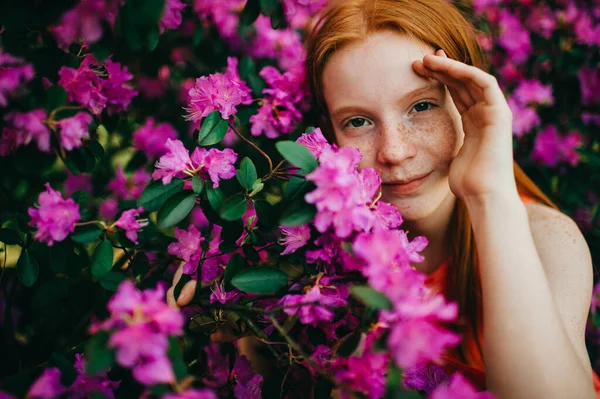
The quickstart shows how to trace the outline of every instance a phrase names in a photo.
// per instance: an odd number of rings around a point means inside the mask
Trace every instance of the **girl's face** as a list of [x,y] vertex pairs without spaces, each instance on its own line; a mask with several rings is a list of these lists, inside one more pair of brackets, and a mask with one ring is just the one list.
[[326,65],[323,74],[323,85],[324,95],[338,146],[358,147],[363,156],[360,167],[372,167],[380,172],[383,183],[383,200],[399,207],[405,220],[419,220],[432,214],[442,203],[453,195],[449,188],[448,179],[450,163],[457,154],[463,142],[463,135],[461,118],[446,88],[438,82],[417,75],[412,66],[413,61],[435,53],[435,49],[409,37],[386,31],[370,35],[363,41],[346,46],[334,53]]

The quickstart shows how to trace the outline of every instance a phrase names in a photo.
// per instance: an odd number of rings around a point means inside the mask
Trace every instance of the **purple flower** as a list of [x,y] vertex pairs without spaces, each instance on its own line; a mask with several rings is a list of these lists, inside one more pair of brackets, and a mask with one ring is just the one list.
[[45,121],[47,115],[45,109],[38,109],[27,112],[12,112],[8,113],[4,116],[4,120],[10,125],[15,136],[16,141],[16,145],[25,145],[30,144],[31,140],[35,140],[40,151],[47,152],[51,152],[50,139],[51,133],[44,121]]
[[507,99],[507,101],[513,116],[513,134],[518,137],[522,137],[526,133],[530,132],[535,127],[541,125],[541,120],[535,109],[531,107],[521,105],[511,97]]
[[104,62],[104,66],[107,72],[107,78],[102,81],[102,93],[107,97],[107,107],[109,114],[117,113],[126,110],[133,97],[137,96],[138,92],[133,89],[127,82],[133,78],[133,75],[128,72],[128,68],[126,66],[122,67],[120,63],[108,59]]
[[29,208],[28,213],[31,218],[30,225],[38,227],[35,236],[36,240],[47,243],[51,247],[55,241],[61,241],[65,239],[69,233],[74,231],[76,222],[81,218],[78,205],[71,198],[63,199],[60,193],[52,189],[49,183],[45,183],[46,192],[42,192],[38,199],[38,208]]
[[187,6],[179,0],[168,0],[165,2],[163,15],[159,25],[161,33],[167,28],[173,29],[177,29],[181,25],[182,21],[181,11]]
[[67,93],[68,100],[75,102],[87,108],[95,115],[99,115],[106,106],[107,102],[107,98],[103,90],[102,80],[93,68],[98,68],[92,55],[86,55],[83,59],[78,69],[62,66],[58,73],[60,78],[58,84],[62,86]]
[[536,80],[524,80],[519,83],[519,85],[513,93],[513,98],[518,101],[521,105],[525,106],[532,103],[552,105],[554,104],[554,99],[552,93],[552,85],[544,85],[540,82]]
[[210,303],[218,302],[222,304],[230,303],[235,302],[239,299],[240,292],[236,290],[233,290],[229,292],[226,292],[224,286],[224,280],[220,283],[215,282],[211,290],[212,292],[210,296]]
[[115,218],[118,212],[118,201],[111,198],[107,198],[99,207],[99,213],[101,218],[107,220],[111,220]]
[[335,379],[340,382],[342,386],[346,386],[353,390],[360,392],[370,399],[377,399],[383,397],[385,392],[386,377],[386,373],[389,361],[389,356],[385,353],[373,353],[368,351],[360,357],[354,356],[349,358],[344,368],[335,374]]
[[128,239],[137,245],[139,243],[137,239],[138,233],[140,229],[148,224],[148,220],[140,219],[135,218],[140,215],[139,214],[143,212],[143,208],[140,207],[136,209],[130,209],[123,212],[119,218],[114,224],[114,226],[121,228],[125,230],[125,234]]
[[536,32],[546,39],[550,39],[554,30],[555,30],[557,23],[557,18],[554,14],[551,8],[544,4],[533,7],[533,9],[527,20],[526,25],[532,30]]
[[547,166],[553,167],[559,164],[561,152],[561,138],[555,126],[554,125],[550,125],[537,134],[532,155],[532,159]]
[[477,392],[475,389],[462,374],[455,372],[450,378],[450,383],[441,385],[431,393],[430,399],[452,399],[456,398],[467,399],[494,399],[495,397],[491,392]]
[[15,151],[18,145],[17,131],[11,128],[5,126],[2,129],[0,137],[0,156],[5,156]]
[[303,133],[300,138],[295,141],[305,146],[317,160],[325,148],[330,148],[331,146],[323,135],[320,128],[316,128],[316,129],[309,133]]
[[92,376],[86,375],[85,368],[85,359],[81,354],[77,353],[75,355],[76,360],[74,366],[77,372],[77,376],[72,385],[68,388],[67,397],[69,399],[87,399],[91,393],[96,392],[101,393],[106,399],[114,399],[114,390],[118,388],[121,383],[118,381],[110,381],[105,373]]
[[587,67],[583,67],[578,71],[577,75],[579,79],[580,84],[580,88],[582,96],[582,103],[585,105],[593,105],[599,101],[600,101],[600,71],[594,68]]
[[217,395],[212,391],[208,389],[200,389],[202,390],[194,389],[189,389],[185,391],[180,393],[169,393],[164,395],[162,399],[218,399]]
[[181,257],[186,262],[183,266],[184,273],[191,274],[196,271],[200,257],[202,253],[200,245],[205,239],[193,224],[191,224],[187,231],[175,227],[174,235],[178,242],[171,243],[168,247],[168,253],[174,255]]
[[68,171],[67,174],[67,178],[64,183],[64,188],[66,196],[71,196],[75,192],[81,190],[85,191],[89,194],[92,194],[93,189],[92,180],[91,176],[83,174],[76,175]]
[[228,148],[221,150],[214,148],[207,150],[204,148],[197,147],[194,151],[191,158],[192,163],[195,169],[200,169],[202,175],[207,173],[215,188],[219,187],[220,179],[230,179],[234,177],[236,173],[234,165],[237,159],[237,155],[232,149]]
[[234,389],[234,394],[237,399],[262,399],[262,389],[263,377],[260,375],[253,372],[250,362],[242,355],[237,355],[231,375],[231,376],[236,379],[236,385]]
[[285,255],[290,254],[294,252],[298,249],[304,246],[309,241],[310,237],[310,228],[307,224],[295,227],[285,227],[281,226],[279,227],[284,236],[279,242],[281,245],[285,245],[285,249],[280,255]]
[[[233,114],[237,112],[236,106],[242,104],[246,105],[252,103],[251,91],[243,81],[237,76],[237,72],[234,73],[230,67],[226,74],[216,73],[208,76],[204,76],[197,79],[194,87],[189,91],[190,99],[189,107],[187,108],[188,114],[185,119],[198,123],[205,117],[216,110],[220,111],[222,118],[227,119]],[[237,59],[229,58],[228,64],[233,65],[237,65]]]
[[27,395],[28,398],[37,399],[56,399],[65,393],[66,389],[62,384],[60,380],[61,376],[61,371],[57,368],[49,368],[44,370],[40,376],[33,384],[30,388]]
[[143,169],[139,169],[129,178],[126,177],[123,171],[122,167],[118,166],[116,172],[116,176],[111,180],[107,186],[108,189],[112,190],[117,199],[137,199],[143,191],[147,183],[151,180],[151,176]]
[[75,148],[81,147],[83,145],[82,138],[89,138],[89,134],[88,127],[92,120],[92,116],[85,112],[78,112],[75,116],[68,118],[62,119],[56,123],[61,128],[60,135],[60,143],[63,148],[69,151]]
[[133,134],[133,144],[136,149],[145,153],[148,158],[153,158],[160,157],[169,151],[165,141],[169,140],[177,140],[177,131],[168,123],[160,123],[155,125],[154,118],[149,117],[144,124],[137,129]]
[[[333,321],[334,313],[330,307],[343,306],[347,302],[341,298],[322,294],[318,285],[314,285],[305,295],[285,295],[280,302],[285,307],[284,312],[289,315],[293,315],[299,312],[299,319],[301,323],[312,325],[316,327],[320,321]],[[299,306],[305,303],[308,305]]]
[[7,97],[13,95],[21,85],[33,79],[34,75],[34,70],[32,64],[26,64],[22,58],[16,57],[4,52],[0,48],[0,107],[5,107],[8,103]]
[[437,365],[433,364],[431,365],[424,365],[411,368],[404,371],[403,380],[403,384],[405,388],[423,391],[427,394],[429,394],[438,386],[445,383],[449,380],[448,376],[444,370]]

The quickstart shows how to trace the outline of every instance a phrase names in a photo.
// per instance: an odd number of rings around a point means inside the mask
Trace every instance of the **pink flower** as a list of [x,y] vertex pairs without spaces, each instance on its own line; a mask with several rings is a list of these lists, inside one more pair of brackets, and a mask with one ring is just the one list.
[[505,49],[512,61],[518,64],[524,62],[529,56],[532,50],[529,33],[527,29],[522,25],[518,18],[505,9],[502,9],[499,14],[500,33],[499,44]]
[[561,152],[561,138],[555,126],[554,125],[550,125],[536,135],[532,156],[532,159],[547,166],[553,167],[559,164]]
[[331,146],[323,135],[323,134],[320,128],[316,128],[316,129],[309,133],[303,133],[300,138],[295,141],[305,146],[317,160],[325,148],[330,148]]
[[432,392],[430,398],[433,399],[452,399],[456,398],[467,399],[494,399],[495,397],[491,392],[477,392],[475,389],[462,374],[455,372],[450,378],[449,384],[442,384]]
[[541,125],[541,120],[535,109],[530,107],[521,105],[511,97],[506,100],[512,112],[513,118],[513,134],[518,137],[522,137],[526,133],[530,132],[535,127]]
[[51,133],[44,121],[48,115],[44,109],[36,109],[31,111],[22,113],[20,112],[12,112],[8,113],[4,116],[4,120],[10,125],[15,135],[16,145],[25,145],[30,144],[31,140],[35,140],[40,151],[47,152],[51,151],[50,139]]
[[148,158],[155,158],[163,155],[169,150],[165,143],[168,139],[173,140],[177,140],[177,131],[168,123],[160,123],[155,125],[154,119],[150,116],[144,124],[137,129],[133,134],[133,144],[136,149],[145,153]]
[[237,155],[232,149],[228,148],[221,150],[214,148],[207,150],[204,148],[197,147],[194,151],[191,158],[194,168],[201,168],[201,174],[208,174],[213,184],[214,189],[215,188],[219,187],[220,179],[230,179],[234,177],[236,173],[234,165],[237,159]]
[[[313,325],[315,328],[320,321],[332,321],[334,316],[334,311],[328,307],[342,306],[346,304],[346,301],[340,298],[322,294],[317,284],[304,295],[285,295],[281,300],[282,306],[285,306],[284,312],[289,315],[293,315],[299,312],[299,319],[301,323]],[[308,305],[298,306],[305,303]]]
[[182,142],[178,140],[166,139],[166,146],[169,150],[165,155],[161,156],[159,160],[155,165],[156,169],[152,176],[154,180],[162,179],[163,184],[169,184],[174,177],[181,177],[185,176],[183,172],[191,166],[191,161],[188,150],[184,146]]
[[111,180],[107,186],[108,189],[112,190],[117,199],[137,199],[143,191],[147,183],[151,180],[151,176],[143,169],[139,169],[129,178],[126,177],[121,166],[117,167],[117,168],[115,177]]
[[95,115],[99,115],[106,106],[107,98],[103,91],[102,80],[92,67],[96,67],[96,63],[92,55],[86,55],[77,70],[66,66],[61,67],[58,73],[60,78],[58,84],[62,86],[66,91],[68,100],[75,102],[87,108]]
[[298,249],[304,246],[309,241],[310,237],[310,228],[307,224],[295,227],[285,227],[281,226],[279,227],[284,236],[279,242],[281,245],[285,245],[285,248],[281,255],[285,255],[290,254],[294,252]]
[[31,217],[30,225],[38,227],[35,236],[36,240],[47,243],[51,247],[55,241],[61,241],[65,239],[69,233],[74,231],[76,222],[81,218],[79,211],[79,206],[71,198],[63,199],[60,193],[52,189],[49,183],[45,183],[46,192],[42,192],[38,199],[38,208],[29,208],[28,213]]
[[252,370],[250,362],[242,355],[238,355],[236,358],[233,369],[230,376],[236,379],[236,385],[234,389],[234,394],[237,399],[262,399],[262,391],[263,377],[259,374],[257,374]]
[[581,135],[576,131],[568,133],[563,139],[561,149],[562,159],[572,166],[576,166],[579,162],[580,158],[580,154],[575,150],[581,147],[583,142]]
[[128,72],[128,68],[126,66],[122,67],[120,63],[108,59],[104,62],[104,66],[107,72],[107,78],[102,81],[102,93],[107,97],[107,107],[109,114],[113,114],[126,110],[133,97],[137,96],[138,92],[131,87],[127,82],[133,78],[133,75]]
[[385,392],[386,378],[386,374],[389,361],[389,356],[385,353],[375,353],[368,351],[361,357],[353,356],[349,358],[345,368],[335,374],[335,379],[341,383],[340,386],[346,386],[351,389],[360,392],[370,399],[375,399],[382,398]]
[[551,8],[544,4],[533,7],[533,11],[529,16],[527,20],[526,25],[532,30],[536,32],[546,39],[550,39],[554,30],[555,30],[557,23],[557,18],[554,14]]
[[16,57],[4,52],[0,48],[0,107],[5,107],[8,103],[8,96],[12,96],[18,89],[21,85],[33,79],[34,75],[34,69],[32,65],[25,63],[22,58]]
[[186,5],[179,0],[168,0],[165,2],[163,15],[159,25],[161,33],[167,28],[173,29],[177,29],[181,25],[182,21],[182,17],[181,13]]
[[114,226],[124,229],[126,237],[137,245],[139,243],[137,239],[138,233],[140,229],[148,224],[148,220],[141,220],[136,218],[139,214],[143,212],[143,208],[141,207],[135,209],[130,209],[123,212],[119,218],[114,224]]
[[171,243],[168,247],[168,253],[174,255],[181,257],[186,263],[183,267],[186,274],[190,274],[197,269],[199,260],[202,253],[200,245],[205,239],[192,223],[187,231],[175,227],[174,235],[178,242]]
[[513,94],[513,98],[518,101],[521,105],[525,106],[533,103],[550,105],[554,104],[554,99],[552,93],[552,85],[544,85],[540,82],[536,80],[523,80],[515,90]]
[[218,399],[217,395],[212,391],[208,389],[189,389],[185,391],[180,393],[168,393],[163,396],[163,399]]
[[54,367],[45,369],[44,371],[33,384],[28,391],[27,398],[38,399],[56,399],[65,393],[66,389],[61,382],[61,371],[57,368]]
[[[243,81],[237,76],[237,72],[234,73],[230,66],[226,74],[217,73],[196,79],[195,87],[189,91],[190,99],[190,103],[187,109],[188,113],[186,119],[198,123],[205,117],[216,110],[220,111],[222,118],[227,119],[233,114],[237,112],[237,106],[241,104],[249,104],[252,102],[251,91]],[[233,65],[237,65],[237,59],[229,57],[228,62],[229,66]]]
[[210,304],[217,302],[223,304],[236,302],[239,298],[240,292],[234,289],[234,290],[227,292],[224,287],[224,280],[220,283],[215,283],[211,289],[212,292],[210,296]]
[[105,398],[114,399],[114,390],[118,388],[121,382],[117,381],[110,381],[105,372],[98,375],[91,376],[86,374],[85,367],[85,361],[82,355],[76,352],[74,367],[77,373],[77,377],[73,383],[68,389],[67,399],[87,399],[92,392],[101,393]]
[[78,112],[75,116],[68,118],[62,119],[56,124],[61,128],[60,137],[60,141],[61,145],[64,149],[69,151],[75,148],[81,147],[83,144],[82,139],[89,138],[89,134],[88,127],[92,120],[92,116],[85,112]]
[[2,129],[0,137],[0,156],[5,156],[10,154],[15,151],[18,145],[19,138],[17,136],[17,130],[4,126]]
[[105,220],[111,220],[115,218],[117,214],[118,210],[118,201],[111,198],[107,198],[99,207],[99,213],[101,218]]

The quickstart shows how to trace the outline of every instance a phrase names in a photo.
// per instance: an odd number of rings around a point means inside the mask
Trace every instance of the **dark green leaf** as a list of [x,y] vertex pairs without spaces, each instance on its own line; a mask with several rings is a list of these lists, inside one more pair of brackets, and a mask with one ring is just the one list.
[[318,166],[318,162],[306,147],[298,143],[291,141],[280,141],[276,143],[277,149],[286,160],[292,164],[302,169],[306,173],[310,173]]
[[246,26],[251,25],[258,17],[260,13],[260,7],[257,0],[248,0],[242,12],[240,19],[240,26]]
[[274,207],[270,205],[267,201],[262,200],[258,200],[254,202],[256,213],[258,219],[258,223],[264,226],[270,227],[275,225],[278,221],[278,215]]
[[260,295],[273,294],[286,286],[288,282],[288,277],[282,270],[269,266],[259,266],[241,271],[232,278],[231,283],[233,286],[243,292]]
[[65,356],[56,352],[53,352],[50,357],[50,362],[59,368],[61,372],[60,380],[64,386],[69,386],[75,381],[77,374],[73,365]]
[[108,347],[109,333],[105,331],[99,330],[87,343],[85,349],[86,373],[90,375],[97,375],[108,371],[115,363],[114,351]]
[[46,90],[46,110],[50,112],[59,107],[65,104],[67,98],[67,94],[65,90],[62,86],[58,85],[53,85]]
[[217,110],[208,115],[203,121],[199,133],[197,144],[201,146],[210,146],[219,143],[224,137],[228,129],[228,122],[221,117],[220,111]]
[[102,230],[96,225],[87,225],[83,226],[76,226],[74,233],[71,234],[70,238],[74,241],[78,243],[86,243],[94,241],[98,239],[102,233]]
[[160,209],[163,204],[173,195],[183,190],[185,182],[180,179],[174,179],[168,184],[164,186],[160,180],[150,183],[141,194],[137,202],[138,206],[143,208],[146,212],[152,212]]
[[181,381],[187,374],[187,368],[183,358],[183,354],[181,346],[177,337],[171,336],[169,339],[169,346],[167,354],[168,357],[171,362],[177,381]]
[[35,283],[38,277],[39,271],[39,267],[37,262],[35,258],[31,255],[27,249],[24,249],[21,254],[17,263],[16,268],[18,278],[25,286],[30,287]]
[[146,254],[140,251],[135,256],[133,260],[133,264],[132,268],[134,276],[142,278],[147,274],[150,269],[149,260]]
[[95,140],[91,140],[86,143],[86,144],[89,149],[97,160],[102,160],[104,157],[104,149],[100,143]]
[[100,285],[106,290],[115,292],[117,290],[120,283],[125,280],[125,276],[118,272],[112,272],[107,273],[103,278],[99,279]]
[[243,257],[239,254],[234,254],[230,259],[227,265],[225,270],[224,277],[225,288],[228,292],[232,288],[231,281],[233,277],[234,277],[241,271],[246,267],[246,263]]
[[349,357],[355,351],[359,344],[361,340],[361,331],[358,330],[353,332],[342,338],[339,346],[336,352],[337,355],[345,357]]
[[213,188],[210,184],[206,186],[206,190],[207,198],[212,208],[216,212],[220,212],[221,206],[225,200],[225,196],[223,192],[218,188]]
[[316,209],[314,205],[306,203],[302,201],[296,201],[291,204],[283,213],[279,221],[280,225],[288,227],[292,227],[301,225],[306,224],[312,221],[316,214]]
[[271,16],[277,9],[280,2],[279,0],[259,0],[261,12],[265,15],[267,16]]
[[71,255],[74,254],[74,246],[73,242],[69,240],[65,240],[65,241],[54,243],[50,250],[50,254],[49,258],[51,270],[57,273],[62,273],[66,272],[68,260]]
[[240,61],[238,65],[238,72],[242,80],[246,80],[249,75],[255,71],[255,66],[254,62],[251,57],[245,56],[244,57],[240,59]]
[[157,46],[159,41],[160,35],[158,26],[153,26],[149,31],[147,35],[147,41],[146,39],[148,49],[149,51],[153,51]]
[[194,207],[195,203],[195,193],[186,191],[184,191],[176,194],[167,200],[158,212],[157,219],[157,223],[159,227],[164,228],[174,226],[186,217]]
[[241,161],[240,168],[236,171],[236,175],[237,179],[243,188],[249,191],[253,189],[254,184],[258,178],[256,168],[254,164],[250,158],[246,157]]
[[374,309],[383,309],[390,310],[394,308],[390,300],[383,294],[367,286],[353,286],[351,289],[351,294],[366,305]]
[[99,279],[103,278],[112,269],[113,263],[113,248],[111,242],[108,240],[102,240],[97,246],[93,254],[92,259],[91,271],[93,276]]
[[229,221],[233,221],[241,218],[244,213],[246,209],[246,200],[244,196],[240,194],[238,194],[229,198],[223,202],[220,212],[220,216],[224,219]]
[[178,299],[181,292],[186,283],[193,279],[192,278],[191,276],[187,274],[182,274],[180,279],[176,285],[173,293],[176,300]]
[[284,191],[284,199],[288,201],[293,201],[297,199],[304,198],[305,193],[306,194],[314,188],[314,184],[306,179],[296,177],[292,177],[286,184]]
[[14,230],[7,228],[0,228],[0,242],[2,242],[6,244],[7,245],[15,245],[20,244],[21,240],[18,232]]
[[203,185],[204,185],[203,181],[198,175],[194,175],[192,179],[192,187],[193,191],[197,194],[201,194],[201,193],[203,189]]

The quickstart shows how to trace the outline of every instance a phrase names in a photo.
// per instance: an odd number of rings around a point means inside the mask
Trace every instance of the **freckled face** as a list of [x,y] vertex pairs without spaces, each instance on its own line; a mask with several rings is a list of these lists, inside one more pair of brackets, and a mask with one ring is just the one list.
[[[463,143],[462,125],[459,114],[446,88],[434,80],[424,78],[413,72],[412,63],[428,54],[434,54],[436,50],[416,40],[390,31],[370,35],[363,41],[346,46],[334,53],[326,65],[323,74],[323,87],[325,99],[338,145],[359,148],[363,156],[360,167],[372,167],[380,172],[384,183],[382,199],[399,207],[405,220],[418,220],[433,214],[443,201],[453,195],[448,184],[449,165]],[[400,186],[392,183],[404,182],[427,174],[418,187]]]

